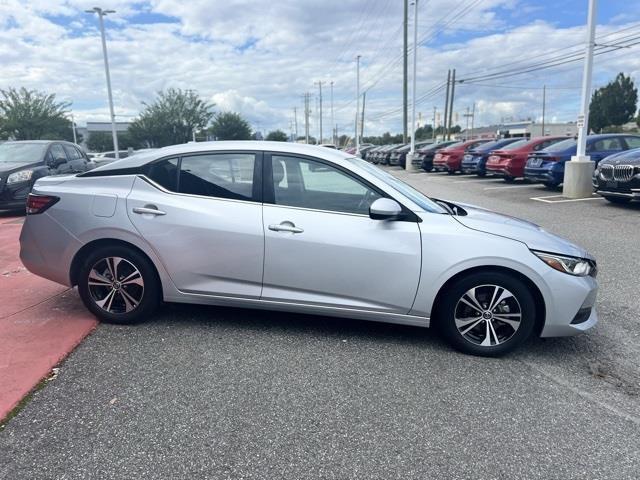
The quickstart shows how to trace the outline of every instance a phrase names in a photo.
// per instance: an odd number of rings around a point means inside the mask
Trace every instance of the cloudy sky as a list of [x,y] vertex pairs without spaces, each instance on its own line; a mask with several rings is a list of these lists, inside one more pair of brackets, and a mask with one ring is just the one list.
[[[83,11],[96,5],[117,11],[105,20],[117,119],[130,121],[162,88],[175,87],[195,90],[215,105],[215,111],[231,110],[243,114],[256,130],[289,129],[297,107],[298,132],[303,133],[303,92],[311,92],[311,134],[317,133],[317,81],[323,81],[324,132],[330,132],[330,81],[334,84],[334,117],[340,133],[351,133],[355,111],[355,56],[361,54],[361,85],[366,94],[365,135],[401,131],[402,71],[402,0],[275,0],[271,2],[248,0],[98,0],[0,0],[0,88],[22,86],[54,93],[71,103],[78,123],[109,118],[97,18]],[[587,0],[419,0],[417,110],[429,124],[435,107],[442,112],[444,101],[443,85],[449,68],[456,68],[458,77],[467,81],[457,86],[455,110],[462,125],[465,108],[476,104],[476,126],[507,119],[541,118],[543,85],[548,85],[548,120],[574,121],[578,109],[582,63],[578,61],[585,32]],[[598,47],[602,54],[596,57],[594,83],[600,87],[622,70],[640,81],[640,45],[615,50],[605,45],[629,45],[640,42],[640,0],[601,0],[598,13]],[[498,72],[510,75],[502,78],[486,76]],[[558,64],[550,69],[538,69],[549,62]]]

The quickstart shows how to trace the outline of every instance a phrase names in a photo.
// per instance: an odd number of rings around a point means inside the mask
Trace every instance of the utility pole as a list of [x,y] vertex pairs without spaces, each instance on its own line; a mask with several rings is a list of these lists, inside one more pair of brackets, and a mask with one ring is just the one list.
[[450,90],[451,74],[451,70],[448,70],[447,83],[446,91],[445,104],[443,122],[443,140],[446,141],[448,133],[448,114],[449,106]]
[[592,85],[592,76],[596,26],[597,0],[589,0],[588,20],[584,67],[582,86],[582,94],[581,111],[577,122],[578,130],[577,153],[565,166],[565,173],[563,191],[563,195],[570,198],[590,198],[593,192],[592,177],[595,163],[586,154],[586,143],[589,130],[589,107]]
[[437,107],[435,105],[433,108],[433,113],[432,132],[432,140],[436,141],[435,140],[436,122],[437,111]]
[[336,147],[336,136],[334,128],[335,121],[334,118],[334,108],[333,93],[333,89],[334,83],[332,80],[330,83],[330,92],[331,110],[331,114],[332,136],[332,142]]
[[362,112],[361,114],[360,133],[360,139],[361,141],[363,137],[364,123],[365,106],[366,100],[366,90],[363,94]]
[[403,32],[403,143],[407,144],[408,130],[408,57],[408,0],[404,0],[404,9]]
[[297,107],[294,107],[294,127],[295,137],[294,141],[297,142],[298,136],[298,131],[297,112]]
[[325,82],[319,81],[315,83],[318,85],[319,89],[319,131],[320,133],[319,144],[323,144],[323,123],[322,102],[322,87]]
[[542,119],[542,136],[545,136],[545,126],[546,106],[546,85],[544,85],[543,88],[543,98]]
[[455,87],[456,69],[453,69],[452,73],[451,82],[450,102],[449,115],[449,122],[448,120],[449,126],[448,131],[447,140],[450,140],[451,136],[453,113],[454,102],[455,92]]
[[471,139],[473,139],[475,118],[475,112],[476,106],[474,101],[472,108],[471,121]]
[[[468,107],[466,108],[466,112],[463,116],[465,117],[466,121],[465,136],[465,140],[469,140],[472,139],[473,129],[473,120],[475,109],[475,102],[474,102],[473,106],[473,110],[470,114],[470,108]],[[473,119],[471,121],[472,128],[471,126],[471,132],[469,132],[469,119]]]
[[[319,97],[315,96],[315,111],[319,113],[318,102],[318,98]],[[316,145],[319,144],[319,140],[318,139],[320,136],[320,134],[319,134],[317,139],[316,140]],[[320,128],[320,117],[318,117],[318,128]]]
[[355,125],[355,136],[354,138],[356,150],[355,154],[359,156],[360,150],[360,146],[358,134],[358,120],[360,105],[359,107],[360,95],[360,60],[361,56],[359,54],[356,58],[357,63],[356,68],[356,102]]
[[109,66],[108,59],[104,25],[104,16],[116,12],[113,10],[104,10],[99,7],[95,7],[90,10],[85,10],[86,13],[94,14],[94,13],[98,15],[101,34],[105,71],[108,95],[111,120],[113,144],[114,145],[115,159],[119,161],[119,151],[116,127],[116,124],[111,85]]
[[405,170],[410,171],[414,170],[413,163],[413,157],[415,153],[415,140],[417,127],[416,124],[416,86],[417,66],[418,44],[417,36],[418,20],[418,0],[413,0],[414,8],[414,22],[413,55],[412,87],[412,108],[411,131],[411,143],[409,155],[407,155],[405,163]]
[[76,127],[73,114],[71,114],[72,125],[73,139],[74,144],[77,144],[77,140]]
[[309,93],[307,92],[304,94],[305,106],[304,112],[305,116],[305,143],[309,145],[309,113],[310,115],[309,108]]

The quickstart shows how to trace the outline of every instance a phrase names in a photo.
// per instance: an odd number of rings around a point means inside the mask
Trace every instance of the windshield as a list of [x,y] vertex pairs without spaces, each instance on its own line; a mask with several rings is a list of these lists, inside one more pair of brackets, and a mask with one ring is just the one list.
[[420,192],[407,184],[399,180],[394,176],[379,168],[359,158],[350,158],[345,159],[358,167],[359,167],[381,180],[408,198],[427,212],[443,214],[447,213],[443,208]]
[[577,143],[575,139],[571,138],[571,139],[564,140],[554,144],[541,151],[548,152],[560,152],[576,146]]
[[527,144],[530,141],[527,139],[523,139],[510,144],[504,146],[499,149],[501,150],[505,150],[505,151],[518,149],[519,148]]
[[0,163],[20,163],[27,164],[37,162],[41,160],[44,152],[48,145],[47,144],[29,143],[9,143],[0,144]]

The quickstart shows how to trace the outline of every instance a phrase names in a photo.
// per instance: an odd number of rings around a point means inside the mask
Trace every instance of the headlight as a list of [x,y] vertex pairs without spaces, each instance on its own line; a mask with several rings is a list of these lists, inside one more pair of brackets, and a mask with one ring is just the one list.
[[21,170],[23,171],[16,172],[8,176],[7,180],[7,184],[11,184],[16,183],[27,181],[31,179],[33,172],[33,170]]
[[596,267],[595,262],[585,259],[558,255],[542,252],[532,251],[535,255],[552,268],[561,272],[576,276],[595,276],[596,272]]

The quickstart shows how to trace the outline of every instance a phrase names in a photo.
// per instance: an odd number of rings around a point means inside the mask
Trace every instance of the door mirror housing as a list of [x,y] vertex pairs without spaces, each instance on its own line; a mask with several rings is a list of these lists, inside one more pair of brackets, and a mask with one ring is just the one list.
[[396,220],[402,217],[402,206],[396,201],[389,198],[379,198],[372,203],[369,210],[369,215],[371,219],[378,220]]

